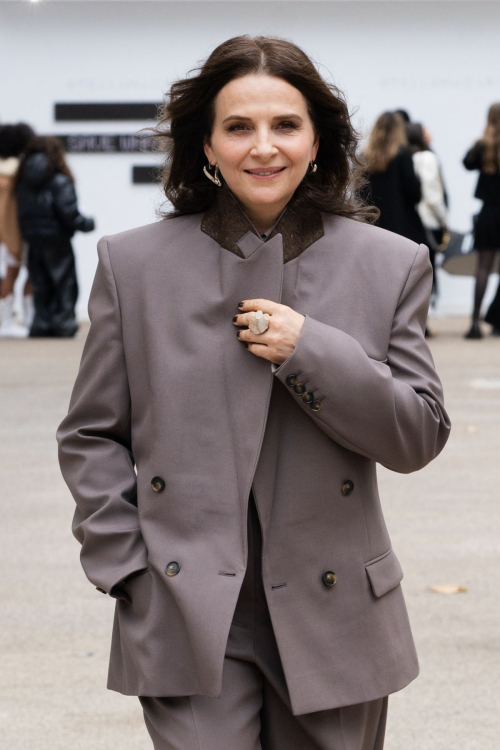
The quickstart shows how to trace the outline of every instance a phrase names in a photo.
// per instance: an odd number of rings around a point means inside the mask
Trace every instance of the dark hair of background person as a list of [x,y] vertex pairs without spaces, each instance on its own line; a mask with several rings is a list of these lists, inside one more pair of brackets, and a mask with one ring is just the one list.
[[411,122],[406,124],[405,129],[409,147],[412,153],[430,150],[424,136],[424,131],[423,126],[419,123],[413,123]]
[[26,160],[31,154],[42,153],[46,155],[48,160],[47,181],[56,173],[61,173],[67,176],[73,183],[75,180],[65,160],[65,150],[61,140],[54,136],[35,136],[28,144],[22,155],[16,178],[16,183],[19,183],[22,177]]
[[400,115],[403,120],[405,124],[407,124],[411,122],[411,118],[409,114],[406,110],[402,109],[397,109],[399,110],[395,110],[395,113]]
[[384,172],[396,156],[402,146],[408,146],[404,120],[398,113],[388,111],[381,114],[376,121],[369,135],[367,142],[363,151],[363,157],[364,167],[367,173]]
[[265,74],[283,79],[300,91],[306,99],[308,110],[316,133],[320,133],[320,143],[316,161],[318,168],[316,173],[305,176],[294,195],[294,206],[313,207],[323,212],[341,215],[364,221],[375,221],[378,216],[378,210],[365,204],[358,193],[363,181],[356,153],[359,137],[353,126],[344,96],[337,87],[323,79],[308,56],[296,45],[282,38],[244,35],[232,38],[218,46],[200,67],[190,72],[195,74],[174,82],[160,107],[157,127],[153,131],[156,143],[167,155],[162,174],[163,191],[175,210],[162,215],[166,218],[206,211],[213,203],[218,188],[209,181],[203,173],[203,168],[207,163],[203,148],[204,140],[211,134],[215,117],[215,100],[220,90],[233,79],[252,74]]
[[27,146],[31,139],[35,137],[35,132],[28,124],[20,122],[16,124],[10,124],[0,125],[0,158],[5,159],[13,157],[18,158]]
[[500,101],[491,105],[488,112],[487,122],[483,136],[478,142],[483,148],[483,171],[487,173],[492,174],[500,171]]

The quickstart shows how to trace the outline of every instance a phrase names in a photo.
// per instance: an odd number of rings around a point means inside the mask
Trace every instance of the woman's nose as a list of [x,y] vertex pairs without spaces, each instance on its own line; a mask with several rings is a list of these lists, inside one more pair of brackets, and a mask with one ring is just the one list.
[[273,142],[273,136],[272,132],[257,132],[251,152],[251,156],[257,156],[261,158],[268,158],[278,152],[278,150]]

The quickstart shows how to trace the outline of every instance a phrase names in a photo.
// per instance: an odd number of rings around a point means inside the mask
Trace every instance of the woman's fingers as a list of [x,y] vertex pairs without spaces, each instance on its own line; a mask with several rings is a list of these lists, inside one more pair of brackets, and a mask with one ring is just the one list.
[[245,300],[237,304],[238,308],[241,312],[246,313],[252,311],[262,310],[262,312],[272,314],[278,311],[278,309],[284,305],[265,299],[254,299],[250,300]]

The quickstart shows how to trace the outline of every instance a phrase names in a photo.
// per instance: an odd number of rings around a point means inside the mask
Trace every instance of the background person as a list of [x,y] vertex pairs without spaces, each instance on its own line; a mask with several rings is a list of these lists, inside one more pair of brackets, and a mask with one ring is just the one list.
[[444,187],[438,158],[430,148],[432,139],[430,133],[420,123],[407,123],[406,132],[410,148],[412,152],[415,171],[421,183],[421,200],[417,207],[420,218],[428,236],[427,244],[429,248],[431,263],[433,267],[433,286],[434,296],[437,296],[437,279],[435,265],[435,254],[442,242],[447,223],[447,213]]
[[[496,253],[500,251],[500,102],[491,105],[488,113],[486,126],[482,138],[477,141],[467,153],[463,161],[464,166],[469,170],[476,170],[480,172],[474,196],[484,202],[474,226],[474,245],[478,255],[474,300],[471,327],[464,337],[470,339],[481,339],[482,334],[479,322],[481,307]],[[498,304],[489,311],[488,320],[495,328],[500,328],[500,321],[497,317]]]
[[94,229],[94,220],[84,216],[79,212],[73,176],[65,160],[64,148],[60,140],[54,137],[35,137],[30,143],[21,161],[16,182],[16,190],[20,226],[23,237],[29,242],[28,266],[34,294],[35,314],[29,336],[73,337],[78,328],[75,313],[78,290],[74,256],[71,239],[76,230],[88,233]]
[[[222,43],[195,74],[173,84],[157,131],[169,154],[164,173],[164,190],[173,207],[166,220],[102,239],[89,308],[91,324],[68,413],[58,430],[61,469],[77,504],[72,529],[82,546],[81,561],[92,584],[117,600],[108,688],[139,696],[155,749],[204,747],[249,750],[261,747],[294,750],[383,747],[388,695],[416,678],[418,665],[401,588],[402,571],[387,534],[376,487],[376,461],[400,472],[416,471],[438,455],[450,432],[440,384],[423,333],[433,273],[426,248],[363,222],[374,212],[360,204],[352,184],[357,142],[343,95],[323,79],[303,50],[283,39],[243,36]],[[264,329],[255,329],[254,313],[268,314]]]
[[23,292],[23,326],[16,325],[13,317],[14,297],[14,286],[22,266],[26,264],[27,244],[23,242],[19,228],[15,190],[15,180],[19,164],[19,157],[34,136],[34,132],[30,126],[24,123],[13,125],[6,124],[0,127],[0,247],[1,255],[0,259],[5,269],[5,275],[0,284],[0,337],[27,337],[34,315],[32,290],[29,276],[25,283]]
[[404,121],[399,114],[392,112],[385,112],[379,116],[363,149],[363,163],[368,179],[368,185],[365,189],[365,195],[381,212],[376,224],[380,227],[403,236],[420,244],[426,244],[427,237],[417,209],[422,197],[420,181],[415,172],[413,161],[406,134]]

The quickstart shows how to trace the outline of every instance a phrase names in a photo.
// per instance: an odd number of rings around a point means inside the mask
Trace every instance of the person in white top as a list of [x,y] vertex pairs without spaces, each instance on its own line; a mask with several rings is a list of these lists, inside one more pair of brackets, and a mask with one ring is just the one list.
[[[428,130],[420,124],[411,122],[406,124],[406,132],[409,144],[413,154],[414,169],[421,182],[421,200],[417,207],[418,212],[427,234],[430,257],[433,269],[433,287],[432,298],[435,303],[438,293],[435,263],[435,254],[442,242],[447,223],[447,213],[446,196],[439,162],[437,156],[430,148],[432,138]],[[427,329],[425,335],[431,335]]]

